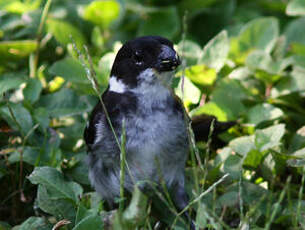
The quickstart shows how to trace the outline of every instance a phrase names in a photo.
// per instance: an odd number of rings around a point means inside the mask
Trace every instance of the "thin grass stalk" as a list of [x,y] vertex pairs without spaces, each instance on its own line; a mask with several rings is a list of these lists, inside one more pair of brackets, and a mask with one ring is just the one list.
[[52,0],[47,0],[47,1],[43,9],[42,13],[38,30],[36,40],[37,44],[37,48],[35,52],[34,58],[31,60],[30,61],[31,64],[29,65],[31,66],[30,71],[30,77],[32,78],[36,77],[37,69],[39,58],[39,54],[41,43],[42,36],[43,30],[44,25],[47,18],[48,13],[52,2]]
[[289,190],[289,185],[291,180],[291,176],[290,175],[287,179],[286,184],[284,188],[280,194],[279,198],[275,205],[274,206],[273,210],[271,214],[271,216],[264,229],[267,230],[269,230],[273,221],[274,221],[276,215],[280,207],[280,205],[284,198],[286,193],[287,193],[288,188]]

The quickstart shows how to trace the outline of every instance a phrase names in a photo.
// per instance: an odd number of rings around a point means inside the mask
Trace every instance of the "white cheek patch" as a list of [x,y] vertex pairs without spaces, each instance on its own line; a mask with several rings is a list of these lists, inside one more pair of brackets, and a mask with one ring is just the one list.
[[124,93],[126,90],[126,86],[122,81],[117,79],[115,76],[111,76],[109,80],[109,90],[113,92],[120,93]]

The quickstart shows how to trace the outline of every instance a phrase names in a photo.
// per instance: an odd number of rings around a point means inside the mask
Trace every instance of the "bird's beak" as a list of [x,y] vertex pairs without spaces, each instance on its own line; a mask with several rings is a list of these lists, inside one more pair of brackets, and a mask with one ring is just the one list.
[[162,51],[159,56],[158,58],[158,62],[156,68],[159,72],[172,71],[176,69],[181,63],[180,59],[178,55],[175,50],[170,47],[166,46],[162,46]]

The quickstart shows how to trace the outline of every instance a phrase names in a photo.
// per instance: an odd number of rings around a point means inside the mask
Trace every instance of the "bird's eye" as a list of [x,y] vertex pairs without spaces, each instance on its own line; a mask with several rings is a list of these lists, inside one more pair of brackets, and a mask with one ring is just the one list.
[[138,65],[142,65],[143,63],[143,58],[141,54],[137,51],[136,51],[133,56],[134,60],[135,60],[135,64]]

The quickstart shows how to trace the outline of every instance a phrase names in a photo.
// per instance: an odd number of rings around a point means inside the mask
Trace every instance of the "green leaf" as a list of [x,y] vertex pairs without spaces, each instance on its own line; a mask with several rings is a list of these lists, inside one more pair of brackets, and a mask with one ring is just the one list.
[[286,14],[289,15],[294,16],[305,15],[305,1],[303,0],[293,0],[289,2],[286,9]]
[[119,17],[121,9],[120,10],[120,5],[117,1],[111,0],[107,0],[103,1],[94,1],[89,4],[84,10],[83,18],[99,26],[103,29],[106,29]]
[[83,192],[81,186],[74,182],[69,182],[65,180],[63,176],[59,171],[54,168],[48,167],[38,167],[34,169],[34,170],[28,178],[33,184],[39,184],[45,186],[51,194],[53,198],[57,198],[58,199],[60,198],[73,200],[75,203],[77,202],[79,198],[78,198],[82,193]]
[[47,95],[40,97],[40,99],[38,102],[38,106],[40,107],[44,107],[48,112],[50,117],[57,117],[70,116],[78,114],[81,114],[82,112],[89,111],[90,107],[89,106],[86,102],[84,97],[79,97],[75,92],[70,89],[66,89],[64,88],[59,91],[55,93]]
[[279,34],[279,28],[278,19],[271,17],[267,17],[265,18],[261,18],[255,19],[246,24],[242,29],[238,37],[232,40],[231,41],[230,57],[238,63],[244,63],[247,56],[250,52],[256,49],[260,50],[264,50],[266,53],[270,53],[275,45]]
[[224,163],[224,165],[223,169],[225,173],[229,173],[232,178],[235,179],[239,179],[242,168],[242,158],[236,155],[230,155],[226,160]]
[[254,136],[252,135],[250,136],[244,136],[237,138],[236,138],[229,143],[230,148],[231,148],[236,152],[239,154],[244,156],[245,155],[252,150],[255,149],[254,138]]
[[[175,90],[176,94],[182,99],[183,97],[184,104],[187,106],[191,104],[196,104],[199,102],[201,94],[200,90],[187,78],[184,78],[184,83],[182,80],[182,78],[180,78],[180,81],[178,86]],[[183,85],[183,94],[181,88],[182,87],[182,83]]]
[[37,49],[37,42],[33,40],[21,40],[17,41],[1,41],[0,44],[0,53],[1,59],[0,63],[5,62],[9,60],[16,60],[27,57],[33,52]]
[[220,33],[207,43],[203,50],[203,55],[199,61],[199,63],[205,64],[207,66],[211,68],[214,68],[218,73],[220,70],[224,65],[226,61],[229,50],[229,41],[227,33],[227,31],[222,31]]
[[305,17],[301,17],[303,18],[296,19],[290,22],[287,26],[284,32],[284,34],[286,38],[286,47],[291,51],[295,50],[293,48],[293,46],[298,46],[298,49],[305,49],[305,31],[304,29]]
[[201,47],[196,43],[192,41],[188,40],[183,40],[185,41],[180,41],[178,44],[177,51],[180,57],[186,60],[187,63],[185,64],[188,66],[194,65],[198,63],[198,61],[202,54]]
[[31,229],[32,230],[50,230],[52,229],[52,225],[48,223],[46,219],[41,217],[30,217],[18,227],[18,230],[27,230]]
[[216,116],[219,121],[226,121],[228,120],[226,112],[221,109],[218,105],[213,102],[209,102],[200,107],[195,108],[197,109],[192,110],[190,114],[193,116],[204,114],[212,115]]
[[277,146],[281,145],[281,143],[280,141],[283,136],[285,132],[285,125],[283,124],[279,124],[264,129],[258,130],[256,130],[255,135],[255,145],[258,150],[261,151],[261,152]]
[[172,38],[179,32],[180,28],[180,21],[177,10],[175,7],[170,7],[166,8],[161,8],[154,12],[149,13],[146,20],[142,20],[140,25],[139,27],[138,34],[139,36],[148,35],[157,35],[162,36],[168,38]]
[[247,115],[248,117],[249,123],[257,125],[262,122],[264,121],[277,119],[278,118],[284,115],[283,111],[280,109],[270,104],[264,103],[263,104],[259,104],[253,107],[249,110]]
[[271,93],[271,97],[275,98],[281,96],[288,95],[295,92],[300,92],[305,90],[305,80],[304,76],[305,72],[305,69],[295,66],[294,65],[293,70],[290,74],[291,75],[284,78],[283,78],[272,88]]
[[12,227],[7,223],[6,222],[0,221],[0,230],[11,230]]
[[[27,147],[24,148],[23,153],[23,161],[29,164],[34,166],[37,160],[37,157],[39,157],[39,150],[40,149],[27,146]],[[15,163],[20,161],[20,157],[21,153],[20,154],[21,149],[18,149],[20,150],[9,155],[8,161],[11,163]]]
[[42,90],[42,85],[40,81],[41,80],[35,79],[29,79],[27,82],[26,86],[23,90],[23,94],[26,100],[27,100],[32,104],[38,100],[41,92]]
[[49,72],[54,75],[62,77],[66,80],[71,82],[80,83],[89,83],[89,81],[86,76],[86,72],[81,63],[73,58],[68,57],[62,60],[56,62],[50,67]]
[[103,225],[102,221],[101,216],[97,215],[91,215],[89,216],[88,216],[83,219],[78,223],[75,226],[72,230],[80,230],[97,229],[103,229]]
[[242,100],[246,98],[246,94],[245,89],[241,86],[239,81],[238,80],[228,79],[224,79],[220,81],[219,81],[215,89],[212,93],[211,97],[213,102],[227,114],[228,121],[229,120],[235,120],[239,118],[240,116],[246,109],[242,102]]
[[305,146],[305,126],[304,126],[297,130],[297,131],[292,138],[292,140],[290,142],[288,152],[293,152],[301,148],[304,148]]
[[82,49],[83,45],[86,44],[86,40],[84,36],[78,28],[71,24],[65,21],[53,19],[48,19],[46,24],[48,33],[50,33],[54,36],[56,40],[64,46],[65,46],[74,41],[79,49]]
[[20,14],[27,13],[27,12],[37,10],[40,5],[42,1],[43,0],[32,0],[30,1],[25,1],[27,2],[19,1],[7,1],[8,4],[4,7],[5,10],[9,12],[14,13]]
[[[27,109],[23,107],[21,103],[16,104],[10,103],[9,104],[12,110],[12,112],[16,119],[16,121],[12,118],[11,114],[8,107],[6,106],[0,107],[0,114],[2,118],[4,118],[9,125],[11,127],[15,130],[16,130],[20,131],[23,135],[25,135],[32,129],[33,125],[34,127],[31,115]],[[18,130],[20,125],[21,130]],[[19,126],[15,122],[17,121],[19,125]]]
[[0,95],[1,95],[5,92],[9,90],[18,88],[25,80],[16,74],[16,75],[12,73],[7,73],[9,74],[4,74],[0,76]]
[[66,219],[72,222],[73,224],[76,214],[76,204],[72,202],[68,199],[60,198],[53,192],[48,190],[45,185],[40,184],[38,187],[37,196],[36,201],[39,208],[45,212],[49,214],[54,216],[59,219]]
[[246,157],[243,163],[243,166],[248,167],[250,167],[254,169],[261,165],[264,155],[264,154],[257,150],[254,149],[248,152]]
[[195,84],[203,88],[204,89],[206,89],[206,87],[211,86],[213,85],[216,79],[217,75],[215,70],[213,69],[208,68],[204,65],[196,65],[185,69],[184,71],[186,76]]

